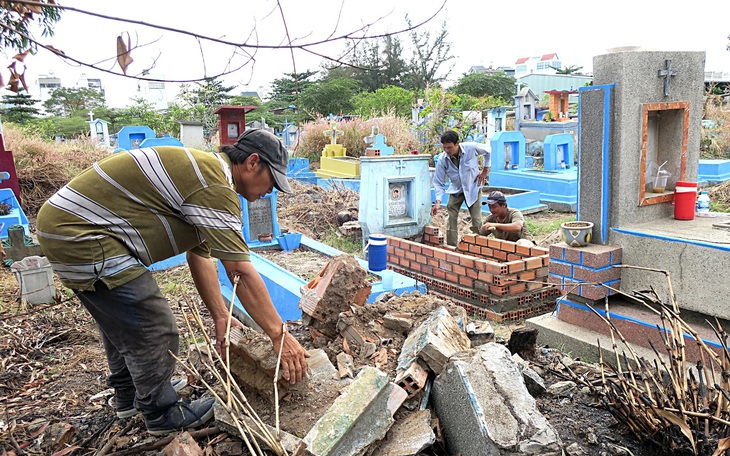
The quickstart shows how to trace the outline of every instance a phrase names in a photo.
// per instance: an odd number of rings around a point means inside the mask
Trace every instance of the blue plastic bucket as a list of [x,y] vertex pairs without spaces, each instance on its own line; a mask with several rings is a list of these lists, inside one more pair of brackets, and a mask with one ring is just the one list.
[[372,271],[381,271],[386,269],[387,265],[387,240],[385,235],[381,234],[372,234],[369,236],[368,251],[368,268]]

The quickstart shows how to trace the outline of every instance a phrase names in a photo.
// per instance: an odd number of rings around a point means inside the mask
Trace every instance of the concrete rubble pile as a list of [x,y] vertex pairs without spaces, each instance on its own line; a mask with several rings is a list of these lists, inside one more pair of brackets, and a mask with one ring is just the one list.
[[[539,411],[523,377],[529,378],[530,391],[539,391],[540,378],[516,354],[514,358],[505,346],[491,341],[493,332],[487,322],[469,322],[465,310],[439,298],[419,294],[397,297],[391,293],[382,295],[376,303],[364,305],[371,288],[365,272],[350,255],[342,255],[332,259],[316,279],[303,290],[300,306],[304,314],[303,322],[313,343],[302,343],[321,347],[311,350],[309,375],[305,383],[292,386],[280,381],[279,395],[290,400],[281,402],[281,425],[289,454],[322,456],[365,455],[401,456],[416,455],[435,444],[448,454],[511,455],[559,455],[562,446],[558,435]],[[269,338],[255,331],[236,329],[231,338],[231,370],[239,385],[273,401],[272,387],[276,360]],[[317,409],[319,413],[295,424],[286,422],[287,408],[296,408],[300,411]],[[224,410],[216,410],[218,424],[235,433]]]

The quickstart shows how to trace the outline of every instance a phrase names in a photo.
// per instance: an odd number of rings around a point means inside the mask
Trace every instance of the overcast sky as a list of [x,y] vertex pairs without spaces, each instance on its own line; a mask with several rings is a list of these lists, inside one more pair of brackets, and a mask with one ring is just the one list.
[[[730,52],[726,50],[730,28],[726,13],[726,0],[715,0],[693,3],[646,0],[613,0],[609,2],[556,2],[541,0],[503,1],[447,0],[444,8],[425,26],[437,35],[445,20],[455,58],[449,79],[453,83],[473,65],[513,66],[517,58],[557,53],[564,66],[580,66],[591,72],[593,56],[606,53],[606,49],[621,46],[639,46],[648,50],[706,51],[706,70],[730,72]],[[105,20],[67,11],[55,28],[55,36],[39,39],[78,59],[111,69],[113,61],[102,62],[116,54],[115,41],[118,35],[128,31],[133,45],[145,45],[133,52],[134,61],[127,72],[135,75],[152,66],[151,74],[181,80],[217,74],[242,64],[248,59],[228,46],[198,43],[192,38],[137,25]],[[65,0],[63,5],[188,31],[233,42],[278,46],[286,41],[282,18],[275,1],[211,0],[197,3],[166,0]],[[405,14],[416,24],[436,13],[442,4],[442,0],[354,0],[332,1],[306,0],[280,0],[291,38],[300,43],[309,43],[352,32],[366,24],[377,22],[369,30],[370,34],[396,31],[405,27]],[[137,82],[66,63],[43,49],[37,55],[27,59],[26,79],[32,89],[39,74],[55,73],[65,86],[73,86],[81,74],[102,79],[110,107],[124,107],[135,94]],[[224,79],[228,85],[248,86],[254,90],[293,70],[292,53],[282,50],[258,49],[254,61]],[[296,50],[294,57],[297,71],[319,68],[322,58]],[[344,49],[344,41],[312,47],[317,53],[335,56]],[[168,84],[168,97],[171,101],[177,93],[177,85]],[[404,44],[410,43],[406,34],[400,36]]]

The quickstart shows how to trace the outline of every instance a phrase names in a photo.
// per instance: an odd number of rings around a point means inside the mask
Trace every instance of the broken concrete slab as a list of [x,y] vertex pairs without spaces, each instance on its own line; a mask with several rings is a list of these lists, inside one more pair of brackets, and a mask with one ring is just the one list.
[[383,438],[394,421],[393,415],[407,397],[406,393],[398,386],[389,382],[388,375],[377,369],[365,366],[352,383],[343,389],[342,394],[334,402],[303,439],[297,454],[303,454],[307,451],[315,456],[344,455],[360,455],[372,443]]
[[176,436],[168,445],[163,448],[162,453],[166,456],[203,456],[203,451],[191,435],[187,432],[183,432]]
[[[214,405],[214,418],[217,426],[230,434],[243,438],[240,434],[239,428],[235,423],[228,411],[220,404],[216,402]],[[290,454],[294,453],[301,444],[301,439],[280,429],[280,442],[283,448]],[[239,415],[238,420],[247,424],[250,429],[257,429],[257,426],[251,418],[243,415]],[[276,429],[271,426],[265,425],[267,430],[276,437]],[[260,445],[264,443],[262,440],[259,440]],[[245,432],[246,427],[242,426]]]
[[560,455],[562,443],[557,433],[538,409],[535,400],[528,392],[521,374],[508,349],[501,344],[488,343],[474,350],[464,351],[454,355],[434,382],[431,394],[431,398],[447,443],[450,454],[498,455],[511,454]]
[[378,446],[370,451],[370,454],[381,456],[414,456],[419,454],[424,450],[434,444],[436,440],[436,436],[431,426],[431,411],[427,409],[417,411],[408,415],[394,424],[388,432],[384,441],[380,442]]
[[371,292],[372,284],[367,279],[367,272],[352,255],[344,254],[332,258],[314,279],[301,289],[302,295],[299,302],[299,307],[303,313],[312,318],[302,320],[307,324],[329,337],[334,337],[337,333],[335,326],[340,313],[347,310],[353,305],[360,306],[364,305]]
[[[230,364],[231,374],[238,383],[247,385],[263,393],[269,398],[273,394],[273,381],[276,370],[277,356],[273,348],[270,338],[264,334],[247,328],[233,327],[230,334]],[[337,381],[337,370],[332,364],[324,351],[319,348],[308,352],[310,356],[308,360],[308,374],[304,381],[293,385],[283,381],[283,370],[279,368],[278,377],[279,385],[282,389],[290,391],[300,391],[309,388],[313,385]]]
[[388,329],[401,332],[403,334],[407,334],[411,329],[413,325],[413,322],[410,316],[404,316],[398,315],[386,314],[383,318],[383,326]]
[[397,371],[407,370],[413,362],[420,357],[430,369],[436,373],[440,373],[451,355],[459,351],[468,349],[472,346],[467,335],[450,314],[446,308],[442,306],[431,314],[421,325],[409,334],[404,343],[399,359]]

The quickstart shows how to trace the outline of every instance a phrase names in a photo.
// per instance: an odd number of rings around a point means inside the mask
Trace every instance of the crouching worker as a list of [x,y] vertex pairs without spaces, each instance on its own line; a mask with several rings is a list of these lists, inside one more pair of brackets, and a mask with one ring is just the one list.
[[485,221],[480,230],[480,234],[485,235],[491,234],[496,238],[511,241],[521,245],[530,246],[535,246],[534,242],[527,238],[527,231],[523,214],[518,209],[508,208],[505,195],[501,192],[497,191],[493,191],[488,196],[487,200],[483,204],[487,204],[491,214],[486,217]]
[[[180,147],[153,147],[114,154],[95,163],[64,186],[43,205],[37,216],[37,232],[39,243],[61,281],[75,292],[97,323],[110,369],[107,384],[115,390],[117,415],[122,418],[141,412],[149,433],[159,435],[202,425],[213,416],[213,397],[182,403],[171,380],[176,362],[169,352],[177,355],[179,342],[177,325],[168,303],[146,266],[184,252],[196,287],[214,322],[216,347],[220,354],[225,336],[228,311],[221,294],[213,257],[220,259],[229,277],[239,277],[237,296],[247,312],[270,338],[277,353],[281,346],[281,360],[284,378],[292,383],[300,382],[306,374],[308,354],[293,336],[286,332],[262,279],[250,262],[249,251],[242,234],[241,205],[238,194],[251,203],[276,189],[291,193],[286,177],[288,153],[277,137],[263,129],[245,131],[233,146],[223,146],[218,154]],[[234,318],[233,326],[242,326]]]

